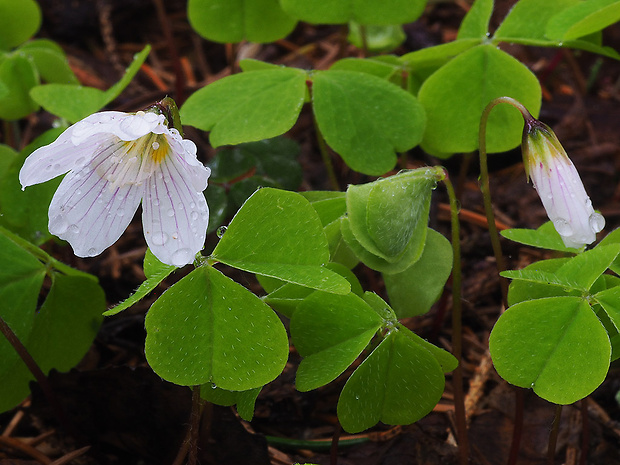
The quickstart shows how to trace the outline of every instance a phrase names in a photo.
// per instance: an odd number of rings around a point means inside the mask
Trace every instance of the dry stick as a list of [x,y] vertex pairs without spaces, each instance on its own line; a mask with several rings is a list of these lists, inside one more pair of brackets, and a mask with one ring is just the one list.
[[453,382],[455,414],[459,456],[459,464],[467,465],[468,461],[469,451],[463,389],[462,354],[462,319],[461,288],[462,278],[461,273],[460,228],[458,214],[458,205],[453,186],[445,170],[444,182],[449,197],[451,209],[451,226],[453,257],[452,288],[453,301],[452,306],[452,353],[459,362],[457,367],[453,372]]
[[[507,103],[511,105],[521,112],[525,120],[532,117],[527,110],[521,103],[514,99],[509,97],[500,97],[491,101],[484,110],[481,116],[479,131],[480,186],[483,196],[484,205],[487,218],[488,228],[495,257],[498,274],[505,270],[506,266],[495,221],[495,216],[493,210],[490,191],[486,142],[486,128],[490,112],[497,105],[501,103]],[[516,463],[521,436],[523,423],[523,391],[519,388],[515,388],[515,414],[513,434],[510,452],[507,465],[515,465]],[[508,307],[507,301],[508,283],[506,279],[500,277],[500,283],[504,308]]]
[[158,19],[163,31],[167,43],[175,74],[175,99],[180,107],[185,100],[185,80],[182,67],[173,34],[167,19],[164,5],[162,0],[153,0],[157,13]]

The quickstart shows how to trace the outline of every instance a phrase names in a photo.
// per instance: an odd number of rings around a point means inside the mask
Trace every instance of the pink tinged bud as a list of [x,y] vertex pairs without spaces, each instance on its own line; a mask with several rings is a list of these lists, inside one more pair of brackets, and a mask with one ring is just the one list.
[[562,238],[565,246],[579,249],[595,241],[597,232],[601,231],[605,225],[603,216],[595,212],[576,169],[553,132],[548,126],[535,119],[526,120],[524,130],[522,148],[526,172],[538,193],[549,218]]

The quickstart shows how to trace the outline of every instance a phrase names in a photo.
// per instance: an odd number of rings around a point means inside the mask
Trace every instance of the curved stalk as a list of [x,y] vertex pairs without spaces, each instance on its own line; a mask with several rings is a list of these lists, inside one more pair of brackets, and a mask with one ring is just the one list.
[[459,453],[459,464],[464,465],[468,463],[469,450],[466,421],[464,402],[462,360],[462,318],[461,289],[462,277],[461,273],[460,228],[458,214],[459,208],[453,185],[450,180],[447,171],[444,170],[445,176],[443,180],[449,197],[451,216],[451,227],[453,258],[452,285],[453,306],[452,311],[452,352],[459,363],[452,376],[453,384],[457,437]]

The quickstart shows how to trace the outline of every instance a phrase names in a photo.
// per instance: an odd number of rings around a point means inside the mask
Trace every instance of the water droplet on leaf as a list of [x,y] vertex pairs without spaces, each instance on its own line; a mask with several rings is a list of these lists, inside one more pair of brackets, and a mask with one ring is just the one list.
[[218,238],[222,238],[222,237],[226,231],[227,230],[227,226],[221,226],[217,228],[216,234]]

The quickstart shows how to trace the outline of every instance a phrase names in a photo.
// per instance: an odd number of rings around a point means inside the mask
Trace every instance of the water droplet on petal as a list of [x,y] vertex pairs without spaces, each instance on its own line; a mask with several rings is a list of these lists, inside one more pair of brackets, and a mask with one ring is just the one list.
[[124,210],[119,208],[116,213],[117,215],[117,216],[121,217],[124,216],[125,212]]
[[193,202],[192,201],[189,205],[191,209],[192,209],[196,208],[196,204]]
[[97,253],[96,249],[94,248],[89,248],[87,252],[88,256],[95,256]]
[[55,170],[59,170],[61,167],[61,165],[59,164],[55,164],[54,167]]
[[80,231],[79,227],[75,224],[71,224],[68,228],[68,229],[71,233],[78,234]]
[[84,166],[85,162],[85,157],[79,157],[79,158],[75,160],[75,166],[82,167],[80,166]]
[[152,243],[157,246],[161,246],[165,245],[168,241],[169,237],[167,233],[163,232],[158,232],[160,233],[154,233],[152,237]]
[[52,170],[53,166],[54,165],[50,164],[46,166],[46,170],[48,171]]
[[560,218],[553,221],[554,226],[557,232],[562,236],[569,236],[573,233],[573,229],[569,222],[561,218]]
[[152,204],[155,206],[159,206],[160,204],[160,200],[156,198],[156,199],[153,200]]
[[595,212],[590,215],[589,220],[589,224],[592,230],[596,233],[600,232],[604,227],[605,225],[605,221],[604,217],[600,214]]
[[171,208],[167,210],[167,214],[169,217],[173,217],[175,213],[174,209]]
[[190,215],[191,219],[195,221],[196,220],[197,220],[199,216],[198,212],[194,211],[192,211]]
[[151,143],[153,144],[151,145],[153,150],[157,150],[160,146],[160,144],[159,143],[155,141],[155,142]]
[[220,238],[223,236],[227,229],[227,226],[219,226],[216,232],[217,237]]
[[49,220],[49,229],[52,234],[57,235],[63,234],[68,230],[69,224],[62,215],[58,215]]
[[171,261],[174,266],[180,267],[192,262],[194,253],[188,248],[183,248],[174,252],[171,257]]

